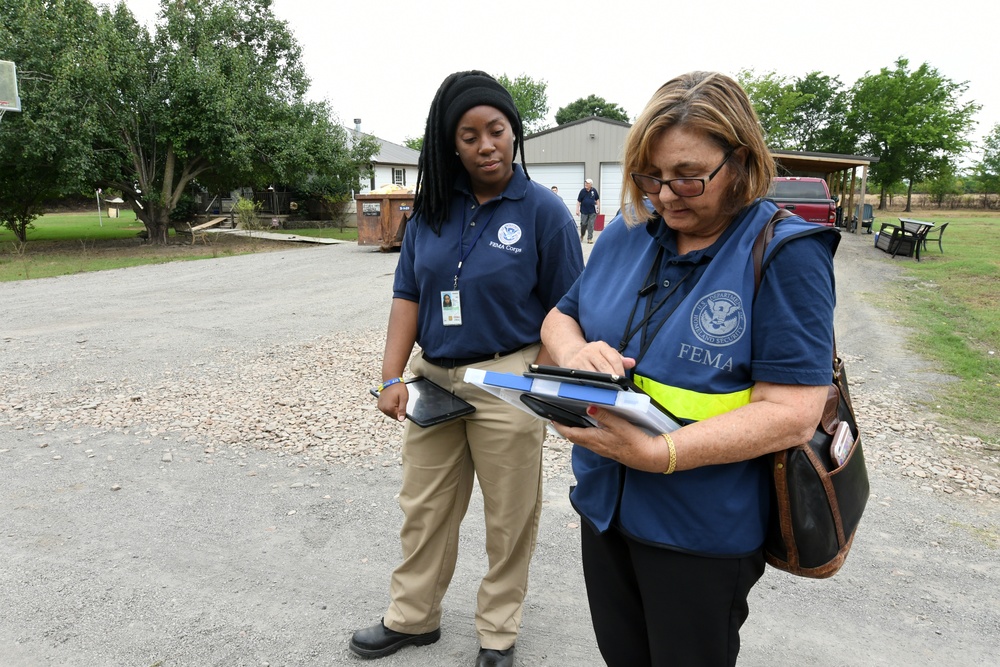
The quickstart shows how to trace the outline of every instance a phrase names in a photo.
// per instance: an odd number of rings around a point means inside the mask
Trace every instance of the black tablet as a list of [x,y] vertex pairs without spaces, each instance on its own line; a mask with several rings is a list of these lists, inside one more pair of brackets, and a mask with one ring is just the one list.
[[[531,364],[528,371],[522,375],[535,379],[545,379],[593,387],[618,390],[646,394],[644,390],[635,384],[629,377],[578,369]],[[650,398],[651,403],[674,422],[682,423],[677,417],[652,397]]]
[[596,423],[586,415],[587,405],[560,405],[548,397],[543,398],[529,393],[520,394],[520,400],[536,414],[546,419],[566,426],[577,427],[593,427]]
[[[406,417],[421,427],[428,427],[461,416],[474,412],[476,408],[472,405],[424,377],[416,377],[405,381],[408,391],[408,399],[406,411]],[[370,393],[378,399],[379,393],[376,388],[371,388]]]
[[424,377],[416,377],[405,381],[408,391],[408,398],[406,416],[418,426],[427,427],[474,412],[476,408],[471,404]]
[[555,380],[595,387],[622,390],[636,390],[629,377],[610,374],[569,368],[531,364],[528,371],[523,374],[525,377]]

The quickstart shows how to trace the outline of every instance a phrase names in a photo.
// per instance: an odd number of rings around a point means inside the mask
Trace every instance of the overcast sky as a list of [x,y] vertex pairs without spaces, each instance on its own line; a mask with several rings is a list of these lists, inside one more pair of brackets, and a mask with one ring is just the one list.
[[[548,82],[549,126],[557,109],[591,93],[622,106],[634,119],[659,85],[678,74],[693,70],[718,70],[734,76],[742,67],[794,78],[815,71],[838,76],[847,88],[867,73],[890,67],[900,55],[909,59],[911,71],[925,61],[955,82],[969,82],[965,100],[982,104],[973,138],[978,139],[1000,121],[1000,87],[995,50],[998,9],[995,0],[976,0],[931,6],[910,0],[839,0],[835,2],[648,0],[502,1],[458,0],[274,0],[274,14],[288,23],[303,49],[313,99],[327,99],[343,124],[350,126],[360,117],[364,131],[396,143],[422,135],[430,101],[443,78],[455,70],[479,69],[513,78],[522,74]],[[125,0],[140,21],[152,23],[160,5],[159,0]]]

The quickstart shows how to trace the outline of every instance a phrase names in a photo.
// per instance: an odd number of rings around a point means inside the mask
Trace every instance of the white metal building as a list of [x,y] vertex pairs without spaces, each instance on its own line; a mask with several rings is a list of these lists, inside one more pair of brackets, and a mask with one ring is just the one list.
[[608,223],[619,209],[622,184],[622,153],[625,139],[631,126],[626,123],[599,117],[588,117],[526,136],[524,144],[525,160],[531,179],[547,187],[558,186],[559,193],[572,212],[576,210],[576,198],[586,178],[591,178],[600,195],[602,213]]

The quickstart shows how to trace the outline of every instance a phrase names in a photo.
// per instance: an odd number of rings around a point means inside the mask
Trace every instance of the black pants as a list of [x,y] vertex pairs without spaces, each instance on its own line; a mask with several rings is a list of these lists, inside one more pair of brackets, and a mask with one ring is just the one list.
[[626,537],[613,528],[599,536],[586,523],[582,527],[582,551],[584,572],[593,624],[602,656],[609,667],[731,667],[736,665],[739,648],[739,630],[749,613],[747,598],[750,590],[762,575],[765,565],[762,552],[742,558],[708,558],[646,545]]

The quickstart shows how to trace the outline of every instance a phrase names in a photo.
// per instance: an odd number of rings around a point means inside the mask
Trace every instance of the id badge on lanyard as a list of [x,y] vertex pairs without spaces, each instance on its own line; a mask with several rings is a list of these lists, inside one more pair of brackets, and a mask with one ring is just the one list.
[[462,322],[460,296],[459,290],[452,290],[450,291],[443,291],[440,293],[441,297],[442,321],[444,326],[461,326]]
[[[457,266],[452,291],[441,291],[442,322],[444,326],[462,326],[460,295],[458,283],[462,268],[465,261],[499,208],[501,201],[496,206],[479,229],[467,250],[461,253],[463,228],[459,227],[459,240],[460,258]],[[471,226],[475,226],[476,222],[472,220]]]

